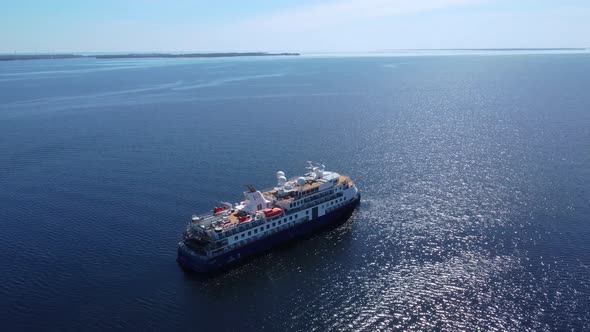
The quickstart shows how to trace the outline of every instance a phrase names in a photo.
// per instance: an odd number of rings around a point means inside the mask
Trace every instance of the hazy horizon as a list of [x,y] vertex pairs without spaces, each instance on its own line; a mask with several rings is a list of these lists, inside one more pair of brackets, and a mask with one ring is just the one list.
[[[509,48],[447,48],[431,49],[427,48],[405,49],[362,50],[336,51],[313,51],[313,50],[302,52],[292,51],[301,55],[322,54],[382,54],[393,53],[416,52],[443,52],[447,51],[466,52],[477,52],[481,51],[500,52],[504,51],[509,52],[532,52],[537,51],[541,52],[546,51],[586,51],[590,47],[528,47],[526,48],[513,47]],[[164,50],[145,50],[141,51],[129,50],[105,52],[97,51],[93,52],[83,51],[67,51],[45,52],[35,51],[37,52],[0,52],[0,54],[6,55],[17,54],[25,54],[29,55],[34,54],[67,54],[86,55],[88,56],[102,54],[146,54],[155,53],[184,54],[196,53],[194,54],[222,53],[277,53],[281,50],[266,51],[268,50],[245,50],[239,51],[223,50],[225,51],[211,50],[200,51],[196,50],[178,50],[174,51]]]

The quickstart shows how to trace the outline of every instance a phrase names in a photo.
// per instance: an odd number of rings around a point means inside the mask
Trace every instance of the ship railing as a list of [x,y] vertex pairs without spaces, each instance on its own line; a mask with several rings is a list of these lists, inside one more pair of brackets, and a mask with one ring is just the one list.
[[284,217],[285,215],[286,214],[282,213],[281,214],[274,216],[270,218],[266,219],[266,222],[270,222],[275,221]]
[[238,224],[230,228],[225,230],[221,233],[218,234],[220,238],[224,238],[230,236],[248,229],[254,227],[258,226],[264,223],[266,219],[262,218],[258,220],[253,220],[251,221]]
[[[325,198],[323,197],[331,196],[334,194],[333,191],[332,191],[321,194],[311,198],[305,199],[304,200],[305,203],[310,203],[314,204],[319,200]],[[343,193],[337,193],[336,195],[340,194],[341,195]]]
[[[241,232],[260,225],[266,222],[270,222],[278,220],[286,216],[289,216],[300,211],[326,202],[343,196],[342,192],[334,193],[330,194],[324,193],[320,199],[316,199],[300,206],[286,210],[283,214],[267,219],[263,218],[235,225],[231,228],[227,229],[220,233],[211,232],[207,232],[198,225],[194,225],[194,229],[201,233],[205,232],[210,236],[212,240],[221,240]],[[327,208],[331,211],[334,208]]]
[[216,256],[223,253],[234,249],[257,240],[261,238],[269,236],[283,230],[291,227],[295,225],[309,220],[309,216],[303,216],[294,220],[293,220],[257,235],[252,236],[248,238],[235,243],[229,244],[219,248],[211,248],[211,250],[207,251],[207,256]]
[[303,202],[308,202],[317,200],[319,198],[325,197],[325,196],[333,194],[334,190],[332,189],[328,190],[326,190],[315,194],[311,196],[304,198]]
[[191,228],[201,233],[205,233],[213,239],[218,240],[223,239],[227,237],[248,229],[254,227],[258,226],[265,222],[265,219],[261,218],[262,219],[254,220],[234,225],[233,227],[224,229],[222,232],[218,233],[210,230],[208,231],[202,228],[198,225],[192,225],[191,223]]
[[[202,233],[206,232],[213,222],[220,220],[227,214],[223,213],[220,213],[216,215],[214,214],[208,213],[204,213],[202,214],[195,214],[191,217],[196,217],[200,218],[196,221],[191,220],[189,224],[190,227]],[[205,228],[200,226],[205,225]]]
[[193,232],[198,234],[207,235],[207,230],[199,225],[191,223],[188,228],[189,229]]
[[279,201],[285,199],[296,198],[294,199],[304,197],[304,200],[314,200],[318,198],[318,197],[322,197],[326,195],[332,194],[334,190],[335,189],[331,187],[331,188],[326,189],[309,194],[305,195],[301,195],[300,196],[299,191],[294,191],[290,192],[287,196],[283,197],[277,197],[276,199]]
[[333,194],[329,196],[325,196],[320,199],[317,199],[312,201],[290,209],[285,213],[288,215],[292,214],[311,207],[316,206],[323,203],[343,196],[343,193],[339,192],[340,193]]
[[216,214],[209,212],[207,212],[199,214],[193,214],[193,217],[197,217],[200,218],[199,222],[204,221],[217,217],[221,217],[224,213],[225,212],[229,211],[228,210],[224,210]]

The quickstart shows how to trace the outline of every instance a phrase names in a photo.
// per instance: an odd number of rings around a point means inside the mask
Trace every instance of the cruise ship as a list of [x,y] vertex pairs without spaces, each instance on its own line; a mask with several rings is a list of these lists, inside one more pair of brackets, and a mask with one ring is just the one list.
[[303,176],[288,179],[283,171],[276,172],[277,184],[274,188],[266,190],[257,190],[250,184],[244,195],[244,201],[235,204],[225,203],[212,209],[210,213],[203,215],[193,215],[178,247],[178,262],[185,270],[204,273],[218,271],[232,266],[250,256],[262,252],[280,244],[329,227],[334,227],[345,222],[350,216],[360,201],[360,193],[350,178],[331,171],[327,171],[323,165],[308,162],[307,171]]

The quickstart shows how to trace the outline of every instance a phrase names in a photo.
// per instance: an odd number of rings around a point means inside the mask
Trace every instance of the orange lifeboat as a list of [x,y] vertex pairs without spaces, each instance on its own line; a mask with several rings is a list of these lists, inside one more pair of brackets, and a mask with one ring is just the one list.
[[280,208],[275,207],[275,208],[270,209],[268,208],[263,210],[264,213],[266,218],[270,218],[277,215],[281,214],[284,211]]

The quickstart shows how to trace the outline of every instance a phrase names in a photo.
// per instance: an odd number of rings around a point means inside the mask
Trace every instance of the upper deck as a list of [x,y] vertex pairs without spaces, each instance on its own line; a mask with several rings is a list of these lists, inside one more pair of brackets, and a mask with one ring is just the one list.
[[336,173],[331,173],[335,175],[333,178],[325,179],[306,179],[306,182],[302,185],[297,185],[293,187],[293,189],[286,192],[280,193],[278,188],[269,189],[262,192],[264,196],[275,201],[291,201],[295,199],[308,196],[320,191],[326,190],[343,183],[348,182],[349,186],[353,184],[351,179],[347,176]]
[[224,228],[228,228],[239,223],[238,217],[239,211],[234,209],[230,210],[226,210],[221,213],[215,214],[209,214],[198,217],[200,219],[195,219],[193,216],[193,222],[197,225],[203,228],[208,229],[212,229],[217,222],[221,222]]

